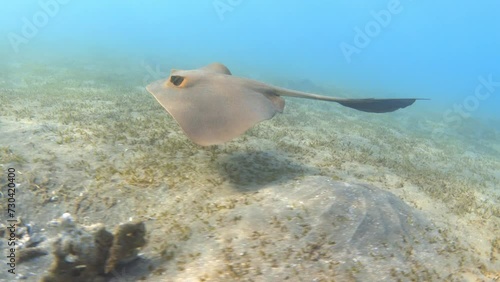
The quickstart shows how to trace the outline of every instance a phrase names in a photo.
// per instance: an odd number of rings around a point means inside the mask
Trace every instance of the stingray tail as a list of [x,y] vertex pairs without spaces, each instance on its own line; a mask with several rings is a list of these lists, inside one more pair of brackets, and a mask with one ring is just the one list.
[[325,96],[309,93],[291,90],[283,88],[276,87],[275,90],[277,95],[319,100],[327,101],[336,102],[346,107],[352,108],[360,111],[376,113],[381,113],[392,112],[397,110],[411,105],[417,100],[430,100],[428,99],[420,98],[382,99],[371,98],[359,99],[350,99],[334,97]]
[[361,111],[368,112],[377,113],[381,113],[392,112],[411,105],[418,99],[414,98],[394,99],[378,99],[370,98],[368,99],[348,99],[341,101],[336,101],[341,105]]

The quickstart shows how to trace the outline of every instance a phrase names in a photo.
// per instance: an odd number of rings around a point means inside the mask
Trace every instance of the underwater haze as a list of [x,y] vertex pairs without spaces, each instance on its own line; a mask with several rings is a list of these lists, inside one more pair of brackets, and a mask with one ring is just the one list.
[[[500,281],[500,1],[346,0],[339,1],[261,0],[105,0],[4,0],[0,4],[0,248],[0,281],[387,281]],[[410,98],[382,113],[346,98]],[[329,97],[322,101],[297,98],[313,94]]]
[[[241,75],[258,73],[310,80],[318,84],[327,84],[380,92],[380,96],[393,96],[432,98],[424,107],[438,111],[452,110],[452,115],[498,117],[500,76],[500,38],[498,34],[499,25],[495,19],[500,4],[496,1],[458,3],[450,0],[436,3],[424,1],[315,1],[311,3],[302,1],[247,1],[243,0],[199,1],[80,1],[64,0],[53,6],[51,1],[2,1],[0,30],[5,41],[2,55],[7,57],[20,56],[25,52],[38,50],[64,56],[78,56],[79,52],[99,49],[146,58],[162,56],[156,63],[168,69],[201,66],[216,61],[235,67],[246,66]],[[490,84],[476,95],[476,88],[487,80]],[[462,105],[464,115],[454,108],[455,104]],[[47,10],[48,18],[36,14]],[[35,26],[35,31],[30,30],[28,22]]]

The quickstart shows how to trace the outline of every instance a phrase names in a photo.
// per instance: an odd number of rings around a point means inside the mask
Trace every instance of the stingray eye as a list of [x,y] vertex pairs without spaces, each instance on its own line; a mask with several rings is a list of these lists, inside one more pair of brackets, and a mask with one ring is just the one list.
[[184,81],[184,77],[180,76],[172,75],[170,78],[170,82],[176,86],[180,86],[183,81]]

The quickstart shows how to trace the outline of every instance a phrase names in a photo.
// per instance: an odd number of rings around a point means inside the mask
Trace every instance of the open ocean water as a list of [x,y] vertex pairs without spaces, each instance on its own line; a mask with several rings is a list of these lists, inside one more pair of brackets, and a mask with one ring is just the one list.
[[[399,0],[353,1],[269,1],[227,0],[147,1],[7,0],[0,3],[0,161],[1,170],[0,281],[468,281],[500,281],[500,41],[497,15],[500,4],[493,0],[471,3]],[[386,114],[357,111],[333,102],[284,97],[285,109],[280,113],[280,98],[263,91],[260,83],[257,94],[227,75],[197,77],[195,72],[173,71],[198,69],[215,62],[225,65],[233,75],[292,90],[340,98],[424,98],[407,107]],[[169,78],[160,85],[188,89],[164,103],[175,120],[145,88],[155,81]],[[193,128],[225,140],[216,145],[199,146]],[[230,125],[245,127],[242,134],[228,134]],[[215,97],[190,99],[183,97],[201,93]],[[206,120],[230,112],[214,124]],[[193,107],[179,115],[176,111],[188,104]]]

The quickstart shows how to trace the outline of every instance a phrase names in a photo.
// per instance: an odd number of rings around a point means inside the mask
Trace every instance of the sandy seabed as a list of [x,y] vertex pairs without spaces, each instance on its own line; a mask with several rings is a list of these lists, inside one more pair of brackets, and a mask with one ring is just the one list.
[[[427,101],[418,102],[415,106],[389,114],[367,114],[344,108],[333,103],[288,99],[284,113],[259,124],[237,139],[220,146],[199,147],[188,140],[175,122],[144,88],[144,71],[116,61],[86,63],[82,61],[51,63],[40,61],[8,62],[0,71],[0,153],[2,202],[6,204],[7,168],[16,169],[16,216],[35,233],[45,235],[49,253],[18,264],[15,278],[37,282],[49,268],[52,258],[49,242],[54,239],[47,224],[68,211],[80,225],[99,223],[111,227],[130,220],[140,220],[146,223],[147,243],[139,257],[102,277],[103,281],[359,281],[375,278],[388,281],[500,281],[500,128],[483,121],[465,119],[459,128],[448,128],[440,115],[425,110]],[[404,231],[432,247],[421,249],[392,249],[403,254],[397,262],[367,251],[344,253],[341,257],[335,253],[356,246],[354,240],[339,242],[328,241],[326,224],[332,224],[326,216],[341,216],[342,210],[331,211],[337,196],[328,194],[331,201],[318,201],[330,181],[370,186],[392,194],[425,221],[425,229],[411,228]],[[13,280],[2,261],[1,281]],[[356,209],[364,212],[375,197],[368,197]],[[375,240],[369,231],[362,238]],[[6,214],[2,211],[2,225],[7,223]],[[0,244],[7,251],[6,240]],[[349,95],[343,92],[331,95]]]

